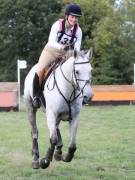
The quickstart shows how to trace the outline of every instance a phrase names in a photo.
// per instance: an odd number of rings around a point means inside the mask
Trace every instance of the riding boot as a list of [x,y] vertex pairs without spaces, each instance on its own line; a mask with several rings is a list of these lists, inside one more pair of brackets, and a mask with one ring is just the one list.
[[40,97],[40,93],[41,89],[39,83],[39,77],[36,72],[33,80],[33,107],[36,108],[40,108],[41,104]]

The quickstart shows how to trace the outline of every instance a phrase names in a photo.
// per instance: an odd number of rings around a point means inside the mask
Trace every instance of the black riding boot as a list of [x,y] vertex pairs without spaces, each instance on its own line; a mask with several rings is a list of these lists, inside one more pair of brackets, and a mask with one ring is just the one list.
[[36,72],[33,80],[33,107],[36,108],[40,108],[41,104],[40,97],[40,91],[41,91],[39,83],[39,78]]

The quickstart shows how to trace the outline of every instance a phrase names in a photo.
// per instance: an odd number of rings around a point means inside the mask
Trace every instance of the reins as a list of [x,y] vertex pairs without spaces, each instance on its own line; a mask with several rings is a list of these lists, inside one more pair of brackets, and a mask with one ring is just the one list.
[[[86,62],[74,62],[73,66],[74,68],[72,74],[72,79],[70,80],[67,78],[62,69],[62,66],[63,62],[58,63],[55,67],[54,65],[54,68],[52,72],[52,73],[49,78],[51,78],[52,74],[54,78],[53,88],[49,89],[49,85],[48,87],[49,82],[48,81],[47,87],[49,91],[50,89],[50,91],[54,89],[55,85],[56,85],[58,91],[65,101],[68,107],[69,111],[69,119],[72,120],[72,113],[71,106],[74,101],[82,94],[83,94],[83,90],[89,81],[89,80],[78,79],[76,76],[75,69],[75,65],[77,65],[89,63],[89,61],[84,61]],[[65,80],[69,83],[70,83],[73,88],[73,90],[69,99],[66,98],[60,89],[57,82],[55,72],[56,74],[56,69],[59,65],[60,69],[60,70]],[[83,88],[80,88],[78,81],[82,81],[85,82]],[[75,83],[73,83],[73,78],[75,78]],[[79,91],[79,92],[76,96],[76,92]]]

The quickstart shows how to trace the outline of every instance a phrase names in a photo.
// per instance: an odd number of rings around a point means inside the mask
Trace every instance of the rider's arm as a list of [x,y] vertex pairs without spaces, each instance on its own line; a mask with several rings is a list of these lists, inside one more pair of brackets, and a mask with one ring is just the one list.
[[80,27],[78,27],[76,34],[77,40],[74,45],[74,49],[77,49],[75,50],[80,51],[82,39],[82,31]]
[[51,29],[48,41],[48,46],[51,47],[55,48],[60,49],[64,46],[62,45],[57,42],[58,37],[57,33],[58,34],[60,27],[59,21],[57,21],[52,25]]

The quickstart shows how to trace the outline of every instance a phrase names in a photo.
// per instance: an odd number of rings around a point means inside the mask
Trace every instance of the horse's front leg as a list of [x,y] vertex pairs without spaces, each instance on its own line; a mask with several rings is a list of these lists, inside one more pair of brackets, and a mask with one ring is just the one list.
[[62,160],[62,150],[63,144],[61,134],[59,129],[58,126],[56,130],[57,130],[58,141],[56,147],[56,149],[54,155],[55,160],[58,161]]
[[42,159],[41,159],[40,163],[40,167],[44,169],[48,167],[50,165],[50,161],[52,161],[53,156],[55,148],[56,143],[57,145],[58,139],[56,127],[56,119],[55,115],[47,113],[47,123],[50,133],[50,147],[49,147],[45,157]]
[[63,161],[65,162],[69,162],[73,159],[75,151],[76,151],[76,136],[78,124],[78,116],[74,118],[69,122],[70,126],[70,142],[67,154],[64,156],[63,157]]
[[31,128],[32,144],[32,158],[33,156],[32,165],[33,169],[38,169],[39,167],[39,156],[38,141],[38,131],[36,123],[36,108],[35,110],[32,106],[32,104],[30,100],[25,100],[27,109],[28,117],[29,123],[30,121]]

